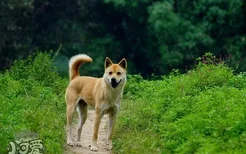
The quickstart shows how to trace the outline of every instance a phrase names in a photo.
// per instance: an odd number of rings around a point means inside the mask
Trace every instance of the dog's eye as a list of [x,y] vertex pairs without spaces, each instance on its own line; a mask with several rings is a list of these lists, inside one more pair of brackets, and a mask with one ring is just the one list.
[[117,72],[117,75],[121,75],[121,72]]
[[109,75],[112,75],[112,71],[111,72],[110,70]]

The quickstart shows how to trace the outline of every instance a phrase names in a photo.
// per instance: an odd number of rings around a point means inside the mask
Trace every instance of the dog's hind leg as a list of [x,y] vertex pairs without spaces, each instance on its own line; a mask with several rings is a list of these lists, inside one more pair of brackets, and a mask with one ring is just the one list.
[[72,135],[72,123],[73,115],[77,105],[78,98],[74,95],[69,95],[67,91],[66,97],[67,109],[67,144],[71,146],[73,146]]
[[81,141],[81,137],[82,127],[86,121],[87,117],[87,111],[88,107],[87,103],[83,100],[81,100],[78,102],[77,109],[79,117],[78,127],[77,134],[77,142],[76,144],[77,146],[81,146],[80,141]]

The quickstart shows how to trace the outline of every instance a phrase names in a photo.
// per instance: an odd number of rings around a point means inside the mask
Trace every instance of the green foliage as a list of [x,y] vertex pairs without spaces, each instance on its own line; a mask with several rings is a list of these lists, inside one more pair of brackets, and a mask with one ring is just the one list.
[[[245,153],[246,121],[245,117],[246,113],[246,101],[245,97],[246,89],[246,77],[245,73],[235,74],[233,70],[226,66],[224,62],[217,58],[211,53],[207,53],[198,60],[198,64],[193,70],[189,71],[185,74],[180,74],[178,70],[174,70],[170,75],[161,77],[161,80],[146,80],[139,75],[128,75],[128,82],[124,94],[125,100],[122,104],[121,112],[117,120],[117,124],[114,139],[114,151],[118,153],[154,153]],[[20,60],[15,62],[11,69],[0,74],[0,112],[0,148],[0,153],[7,153],[7,146],[10,141],[14,141],[17,134],[27,130],[38,134],[40,139],[44,141],[47,153],[62,153],[65,139],[65,112],[64,93],[68,80],[60,77],[53,66],[54,60],[50,54],[42,53],[38,53],[29,57],[25,60]],[[99,41],[98,44],[106,44],[111,41],[110,39],[104,42]]]
[[62,79],[55,70],[54,64],[54,60],[55,56],[53,58],[49,55],[52,53],[44,53],[38,52],[28,57],[27,59],[15,61],[14,64],[9,71],[11,77],[16,80],[23,79],[39,81],[39,84],[44,85],[42,86],[52,87],[55,89],[60,90],[62,86],[63,88],[64,86],[64,82],[60,83]]
[[0,32],[1,41],[0,46],[0,69],[9,68],[15,59],[21,59],[29,55],[39,49],[43,51],[52,49],[55,50],[62,44],[61,52],[56,61],[59,67],[59,71],[63,76],[67,75],[67,62],[70,57],[79,53],[86,53],[94,59],[94,62],[90,69],[85,68],[83,73],[95,76],[101,76],[102,64],[105,57],[108,56],[116,61],[126,57],[129,63],[128,67],[131,74],[140,74],[144,77],[150,77],[152,73],[159,75],[167,74],[174,69],[178,69],[182,72],[193,67],[195,58],[210,52],[227,60],[228,65],[238,72],[246,70],[245,50],[246,42],[246,1],[242,0],[233,0],[229,1],[215,0],[201,0],[197,1],[183,0],[157,0],[153,1],[147,0],[135,1],[123,0],[81,0],[68,2],[64,0],[26,0],[22,1],[16,0],[3,0],[0,6],[0,19],[1,23]]
[[55,72],[55,68],[53,66],[53,60],[49,54],[39,53],[29,57],[25,60],[16,61],[9,71],[0,74],[0,91],[1,95],[0,97],[1,101],[0,110],[0,136],[1,140],[0,145],[0,153],[7,153],[8,142],[15,141],[15,136],[24,131],[30,131],[38,134],[39,139],[43,140],[46,149],[46,153],[62,153],[65,133],[64,127],[65,123],[65,113],[64,92],[67,81],[63,79]]
[[[245,42],[239,39],[243,39],[244,37],[232,35],[233,31],[237,31],[242,23],[241,8],[242,4],[242,0],[224,2],[226,1],[185,1],[166,1],[154,3],[149,9],[149,23],[150,29],[154,31],[154,34],[158,41],[158,50],[163,66],[168,68],[170,64],[174,69],[185,64],[189,67],[193,65],[192,61],[194,57],[198,57],[206,52],[210,51],[218,56],[219,55],[223,57],[226,55],[232,55],[228,58],[233,62],[229,63],[232,67],[242,69],[242,63],[240,68],[235,65],[243,57],[242,50],[243,50],[242,46],[245,46]],[[238,25],[230,24],[234,22],[238,21]]]
[[122,104],[122,108],[117,123],[115,137],[115,152],[120,153],[148,153],[245,153],[246,149],[244,145],[246,144],[245,138],[246,132],[245,118],[246,112],[246,101],[245,97],[246,89],[246,77],[244,73],[234,75],[232,70],[222,63],[214,64],[214,60],[212,55],[208,53],[206,57],[207,61],[211,60],[210,63],[201,63],[194,69],[184,74],[179,74],[175,73],[168,76],[163,76],[163,80],[143,80],[141,76],[130,76],[125,91],[125,100]]

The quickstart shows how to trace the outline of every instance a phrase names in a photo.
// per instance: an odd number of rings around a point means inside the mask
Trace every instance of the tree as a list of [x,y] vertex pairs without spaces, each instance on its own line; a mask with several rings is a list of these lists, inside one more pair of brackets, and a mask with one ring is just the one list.
[[[205,0],[199,1],[179,1],[166,1],[154,3],[150,8],[149,24],[151,28],[155,33],[154,35],[157,37],[159,45],[159,51],[162,61],[166,60],[176,67],[181,68],[185,65],[191,66],[194,62],[195,57],[198,57],[207,52],[213,52],[215,55],[224,57],[227,55],[232,55],[231,59],[234,63],[244,56],[243,52],[245,44],[242,40],[245,36],[245,32],[242,32],[242,26],[244,25],[242,9],[242,0],[230,1],[223,1],[219,0],[215,1],[209,1]],[[162,64],[167,65],[164,61]]]
[[85,53],[89,55],[94,59],[94,63],[89,67],[83,67],[83,74],[88,74],[100,76],[103,69],[103,61],[107,55],[115,61],[117,61],[124,57],[128,60],[129,73],[141,73],[145,78],[153,74],[160,75],[168,73],[171,69],[179,69],[183,71],[190,68],[194,65],[196,58],[201,56],[208,52],[213,53],[222,59],[226,59],[228,64],[240,71],[246,71],[246,60],[242,59],[246,54],[245,50],[246,42],[246,22],[246,2],[242,0],[227,1],[217,0],[196,0],[192,1],[186,0],[144,0],[140,1],[116,0],[106,0],[102,1],[96,0],[26,0],[20,2],[16,0],[5,0],[1,2],[0,20],[1,22],[0,35],[1,39],[0,48],[1,68],[9,66],[15,59],[21,58],[34,52],[38,49],[43,51],[52,49],[55,50],[62,44],[62,47],[56,63],[59,67],[61,72],[67,74],[67,63],[70,56],[79,53]]

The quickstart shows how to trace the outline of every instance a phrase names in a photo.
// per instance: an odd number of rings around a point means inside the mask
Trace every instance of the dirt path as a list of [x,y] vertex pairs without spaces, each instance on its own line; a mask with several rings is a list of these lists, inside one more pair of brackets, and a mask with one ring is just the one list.
[[[107,134],[106,129],[107,131],[107,122],[108,120],[107,115],[104,115],[101,122],[98,134],[99,134],[98,139],[98,151],[96,152],[91,151],[89,145],[91,144],[92,134],[94,122],[94,112],[93,110],[89,110],[87,120],[82,129],[81,140],[82,147],[76,147],[78,146],[71,147],[66,145],[64,154],[112,154],[112,152],[108,150],[108,146],[106,144],[107,139],[106,141]],[[73,124],[72,133],[74,141],[76,139],[77,129],[77,120],[76,118],[76,123]]]

